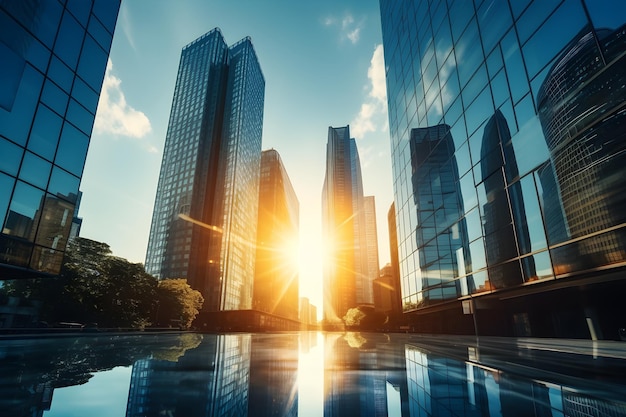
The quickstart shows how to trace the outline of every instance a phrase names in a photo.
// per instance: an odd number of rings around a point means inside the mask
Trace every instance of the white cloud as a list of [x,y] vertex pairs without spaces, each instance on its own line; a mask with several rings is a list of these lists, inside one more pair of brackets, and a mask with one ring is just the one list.
[[339,19],[332,16],[326,17],[323,21],[324,26],[331,27],[335,26],[339,28],[339,35],[341,41],[348,40],[350,43],[355,44],[359,41],[361,30],[364,24],[364,19],[357,22],[351,14],[346,14],[343,18]]
[[141,138],[151,131],[151,125],[147,116],[142,112],[135,109],[128,104],[121,88],[121,80],[112,74],[113,66],[110,58],[107,65],[94,126],[95,133],[106,133],[137,138]]
[[352,135],[356,138],[362,138],[367,132],[386,131],[388,126],[387,113],[387,106],[386,85],[383,46],[381,44],[376,46],[372,56],[368,70],[368,75],[369,83],[367,87],[369,91],[367,97],[361,105],[359,113],[350,124],[350,128]]

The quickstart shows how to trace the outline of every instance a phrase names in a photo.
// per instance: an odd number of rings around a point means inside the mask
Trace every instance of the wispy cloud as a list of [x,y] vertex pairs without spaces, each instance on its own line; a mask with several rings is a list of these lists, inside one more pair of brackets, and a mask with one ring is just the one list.
[[372,56],[368,70],[368,76],[369,82],[367,86],[368,94],[361,106],[359,113],[350,124],[350,128],[351,132],[355,138],[362,138],[367,132],[386,131],[388,127],[386,86],[383,48],[382,44],[376,46]]
[[151,131],[151,125],[147,116],[142,112],[135,109],[128,104],[121,88],[121,80],[112,73],[114,67],[110,58],[107,64],[106,71],[98,106],[94,127],[95,133],[106,133],[137,138],[141,138]]
[[355,22],[355,18],[351,14],[347,13],[342,17],[340,18],[332,16],[328,16],[323,21],[323,25],[329,27],[335,27],[339,29],[339,36],[341,41],[348,40],[351,44],[356,44],[360,38],[360,34],[365,22],[365,18]]
[[131,24],[130,13],[129,15],[128,7],[123,2],[120,12],[120,25],[123,32],[129,44],[134,51],[136,48],[133,34],[133,30]]

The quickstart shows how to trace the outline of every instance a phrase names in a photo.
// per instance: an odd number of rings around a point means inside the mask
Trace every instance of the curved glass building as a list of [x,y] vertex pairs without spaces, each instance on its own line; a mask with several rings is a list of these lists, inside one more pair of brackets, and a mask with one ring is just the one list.
[[567,0],[562,1],[500,0],[397,1],[380,0],[386,72],[395,203],[403,311],[411,326],[418,331],[495,335],[617,339],[626,324],[624,265],[626,261],[626,4],[613,1]]

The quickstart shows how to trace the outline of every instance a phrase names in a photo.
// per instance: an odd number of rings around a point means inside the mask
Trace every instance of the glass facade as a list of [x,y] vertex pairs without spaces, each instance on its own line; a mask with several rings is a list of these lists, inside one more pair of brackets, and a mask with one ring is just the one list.
[[264,95],[264,79],[250,39],[246,38],[231,47],[227,46],[219,29],[214,29],[183,48],[178,72],[159,179],[146,259],[146,270],[159,278],[187,278],[191,286],[201,291],[205,300],[203,309],[213,311],[251,308],[255,257],[254,245],[249,244],[256,241],[257,210]]
[[297,256],[299,233],[299,202],[278,152],[272,149],[262,152],[259,192],[259,202],[256,262],[253,301],[254,309],[274,314],[294,320],[299,320],[299,278]]
[[0,279],[24,277],[58,273],[70,231],[79,192],[79,186],[120,4],[117,0],[55,1],[26,0],[0,3],[0,77],[2,84],[0,91],[0,219],[2,226],[0,237]]
[[375,254],[368,254],[368,236],[373,237],[371,224],[373,212],[370,203],[368,215],[365,205],[359,156],[355,139],[350,137],[349,126],[335,128],[329,127],[327,147],[326,172],[322,195],[322,212],[323,234],[326,250],[324,265],[324,312],[326,320],[333,322],[341,319],[349,309],[361,305],[373,305],[373,279],[378,276],[378,254],[376,250],[376,267],[371,276],[368,269]]
[[[380,0],[386,72],[396,218],[403,305],[404,312],[425,312],[435,305],[465,303],[466,313],[477,309],[491,310],[495,303],[479,300],[493,300],[509,292],[521,297],[524,292],[573,285],[584,277],[611,280],[626,260],[626,219],[624,215],[626,181],[626,116],[625,99],[626,5],[618,2],[577,0],[552,1],[510,0],[403,1]],[[530,308],[515,307],[523,311],[508,311],[522,334],[527,330],[535,334]],[[581,316],[592,336],[603,313],[589,303]],[[608,327],[620,326],[613,320]]]

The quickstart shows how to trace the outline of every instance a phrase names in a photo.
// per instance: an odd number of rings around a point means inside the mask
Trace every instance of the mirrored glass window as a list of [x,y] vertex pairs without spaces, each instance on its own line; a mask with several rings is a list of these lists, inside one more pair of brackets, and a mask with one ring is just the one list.
[[0,221],[4,222],[7,210],[15,182],[14,178],[4,174],[0,172]]
[[533,176],[526,176],[520,181],[512,185],[509,189],[509,193],[511,201],[511,207],[515,223],[520,254],[524,254],[541,250],[546,248],[547,244],[541,213]]
[[65,12],[61,23],[55,44],[54,53],[71,68],[75,68],[77,64],[85,32],[84,30],[73,16],[69,13]]
[[73,99],[71,99],[67,112],[67,119],[85,133],[90,136],[93,125],[94,119],[94,115],[86,110],[84,107],[79,104]]
[[43,191],[18,180],[9,209],[2,232],[5,234],[19,237],[33,241],[39,217],[37,215],[42,205],[44,193]]
[[63,253],[62,251],[36,245],[35,244],[30,262],[30,267],[39,271],[52,274],[57,274],[61,267],[63,259]]
[[77,176],[81,176],[87,152],[89,140],[87,136],[66,122],[64,125],[55,161],[55,164],[67,170]]
[[67,93],[66,93],[51,81],[47,80],[44,86],[42,94],[41,101],[47,105],[52,109],[58,114],[62,116],[65,116],[67,106],[69,97]]
[[74,78],[74,74],[60,59],[55,56],[52,56],[47,74],[48,78],[52,80],[66,92],[70,92],[72,87],[72,83]]
[[104,76],[107,60],[107,55],[101,47],[95,42],[91,36],[87,35],[85,39],[83,50],[81,55],[77,73],[83,80],[96,91],[100,91]]
[[7,140],[0,139],[0,155],[3,157],[0,157],[0,170],[11,175],[16,175],[22,158],[23,152],[23,148],[16,145]]
[[35,111],[43,82],[43,76],[37,71],[30,66],[26,65],[23,72],[19,88],[15,96],[15,100],[10,112],[4,111],[0,111],[0,133],[6,137],[21,145],[25,144]]
[[24,156],[20,170],[19,177],[20,179],[38,187],[44,189],[46,188],[51,168],[51,163],[41,158],[30,152],[26,152]]
[[548,251],[543,251],[521,259],[521,261],[525,282],[554,278],[550,256]]
[[511,13],[508,6],[508,2],[499,0],[488,0],[483,3],[477,13],[481,34],[483,47],[486,54],[489,54],[499,41],[504,33],[511,27],[512,23]]
[[523,284],[523,279],[519,261],[517,259],[512,261],[489,268],[488,273],[491,284],[497,289],[508,288],[517,286]]
[[60,134],[62,123],[62,118],[44,105],[40,105],[38,109],[28,143],[28,149],[37,154],[51,161],[53,160]]
[[48,188],[48,192],[52,195],[65,199],[71,202],[75,202],[78,194],[79,185],[80,181],[79,178],[57,167],[54,167]]
[[[577,38],[579,33],[588,23],[580,1],[569,0],[564,2],[550,17],[546,22],[528,41],[523,47],[528,73],[531,78],[535,76],[538,72],[570,42]],[[543,10],[543,2],[534,2],[541,5]]]
[[75,80],[74,85],[72,91],[72,97],[79,103],[83,106],[91,113],[95,115],[98,103],[99,97],[97,93],[92,89],[85,84],[78,76]]

